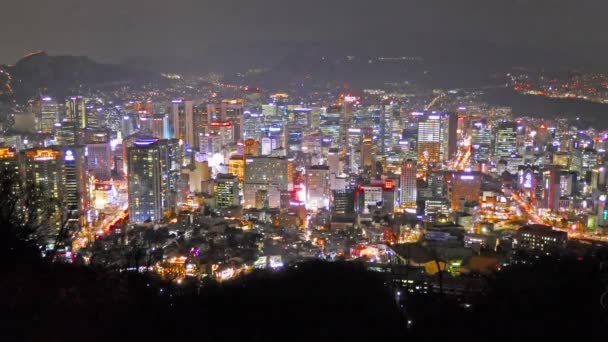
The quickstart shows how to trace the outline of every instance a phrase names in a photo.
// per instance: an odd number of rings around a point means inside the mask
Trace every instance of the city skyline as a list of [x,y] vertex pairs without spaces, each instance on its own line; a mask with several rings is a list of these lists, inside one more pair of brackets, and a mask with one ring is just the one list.
[[9,310],[1,340],[62,341],[77,338],[105,342],[127,337],[149,341],[184,340],[358,340],[362,339],[495,341],[544,336],[606,339],[608,320],[608,47],[603,23],[608,4],[592,0],[437,0],[215,1],[202,0],[10,1],[0,4],[0,59],[17,60],[0,66],[0,304]]

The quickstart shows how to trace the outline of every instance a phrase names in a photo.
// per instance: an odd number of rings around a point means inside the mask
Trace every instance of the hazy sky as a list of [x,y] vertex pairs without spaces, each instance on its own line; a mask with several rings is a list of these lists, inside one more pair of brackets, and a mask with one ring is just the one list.
[[6,0],[0,0],[0,63],[12,63],[27,51],[43,49],[52,54],[66,54],[87,55],[103,61],[118,61],[127,56],[189,56],[203,53],[206,46],[227,41],[241,43],[259,40],[332,40],[355,41],[360,39],[373,40],[380,37],[398,40],[400,35],[422,33],[450,40],[480,40],[499,43],[514,43],[535,46],[606,44],[608,39],[605,17],[608,12],[608,1],[603,0],[281,0]]

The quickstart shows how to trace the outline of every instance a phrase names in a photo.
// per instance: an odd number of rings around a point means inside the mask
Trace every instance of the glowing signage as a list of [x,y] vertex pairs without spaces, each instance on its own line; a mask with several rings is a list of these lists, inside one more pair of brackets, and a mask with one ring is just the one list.
[[212,122],[211,121],[210,126],[215,127],[230,127],[232,124],[229,122]]
[[58,158],[60,153],[61,152],[53,150],[47,149],[43,150],[38,150],[30,151],[26,152],[26,156],[31,159],[38,161],[54,160]]
[[532,187],[533,181],[533,177],[532,173],[529,173],[529,172],[524,175],[523,183],[523,187],[527,189],[531,189]]
[[395,189],[395,185],[393,180],[386,180],[384,183],[383,188],[386,190],[391,190]]
[[16,156],[16,153],[9,148],[0,148],[0,159],[12,158]]
[[476,178],[472,175],[461,175],[460,178],[462,180],[473,180]]
[[67,161],[74,161],[75,159],[75,158],[72,151],[70,150],[66,150],[65,153],[64,160]]
[[159,139],[140,139],[135,142],[135,145],[140,146],[148,146],[153,144],[159,141],[157,140]]

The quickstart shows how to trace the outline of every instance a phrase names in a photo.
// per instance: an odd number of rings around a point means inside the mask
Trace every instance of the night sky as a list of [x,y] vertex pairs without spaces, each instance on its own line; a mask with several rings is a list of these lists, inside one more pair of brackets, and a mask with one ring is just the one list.
[[190,57],[202,55],[209,46],[229,41],[240,44],[258,41],[336,41],[352,43],[361,40],[373,41],[381,38],[384,45],[405,35],[424,35],[425,39],[460,40],[477,40],[506,45],[514,44],[546,48],[558,46],[576,47],[608,43],[604,16],[608,11],[608,2],[603,0],[344,0],[126,0],[1,0],[0,5],[0,63],[11,63],[28,51],[43,49],[52,54],[87,55],[102,61],[120,61],[126,57],[147,56],[177,56]]

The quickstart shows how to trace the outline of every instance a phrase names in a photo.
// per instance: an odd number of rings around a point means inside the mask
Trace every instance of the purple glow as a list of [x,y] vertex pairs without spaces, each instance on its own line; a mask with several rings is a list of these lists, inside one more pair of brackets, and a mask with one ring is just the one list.
[[157,141],[158,143],[158,139],[140,139],[142,140],[137,140],[135,143],[135,145],[140,146],[148,146],[156,143]]

